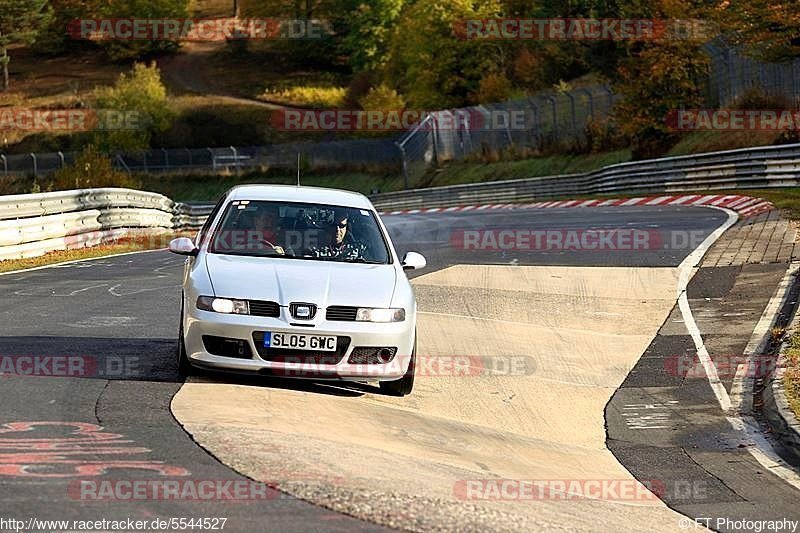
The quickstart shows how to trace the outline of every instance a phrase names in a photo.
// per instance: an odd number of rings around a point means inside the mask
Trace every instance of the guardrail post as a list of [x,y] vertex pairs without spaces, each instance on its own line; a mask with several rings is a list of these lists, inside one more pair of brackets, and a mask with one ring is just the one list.
[[568,91],[564,93],[568,98],[570,102],[571,120],[572,129],[573,133],[577,131],[577,125],[576,110],[575,99],[571,92]]
[[57,153],[60,159],[61,167],[62,168],[66,167],[65,166],[65,159],[62,151],[57,152]]
[[239,171],[239,164],[237,151],[235,147],[231,146],[230,147],[230,148],[232,152],[234,165],[237,171],[237,176],[240,172]]
[[38,169],[37,158],[35,153],[30,153],[31,159],[32,157],[33,168],[33,172],[34,176],[38,176]]
[[187,148],[185,149],[188,155],[188,164],[191,168],[192,164],[192,154],[190,149]]
[[395,146],[399,149],[401,156],[402,166],[403,172],[404,190],[408,190],[409,186],[408,166],[407,163],[406,152],[404,147],[402,143],[394,142]]
[[164,155],[164,161],[165,161],[164,165],[167,170],[169,170],[170,167],[169,162],[168,152],[166,149],[162,148],[162,151]]
[[0,159],[1,157],[3,162],[4,168],[4,173],[7,177],[8,173],[8,164],[6,156],[3,153],[1,156],[0,154]]
[[[432,142],[433,155],[432,160],[434,166],[438,166],[439,160],[438,133],[438,129],[437,127],[438,123],[435,116],[432,114],[426,116],[426,121],[430,119]],[[455,129],[458,129],[457,125]]]

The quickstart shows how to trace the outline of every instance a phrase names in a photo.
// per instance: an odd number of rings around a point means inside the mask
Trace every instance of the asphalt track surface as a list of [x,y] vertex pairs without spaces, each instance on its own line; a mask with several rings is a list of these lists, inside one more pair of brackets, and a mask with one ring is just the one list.
[[[75,487],[76,479],[110,480],[151,479],[167,476],[197,480],[243,480],[195,444],[169,413],[170,400],[182,385],[177,375],[175,352],[183,258],[161,251],[88,261],[0,276],[2,327],[0,356],[71,356],[80,377],[0,376],[0,438],[0,518],[82,520],[171,517],[226,517],[225,531],[250,531],[268,528],[305,531],[312,528],[345,531],[378,529],[371,525],[274,492],[264,500],[246,503],[174,501],[91,501],[81,498]],[[631,207],[469,212],[384,217],[399,253],[412,249],[425,253],[430,264],[423,273],[461,263],[599,266],[677,266],[693,249],[684,242],[699,242],[726,220],[725,212],[702,208]],[[655,236],[646,250],[504,250],[468,251],[452,246],[459,232],[484,229],[569,231],[637,229]],[[67,438],[85,443],[71,448]]]

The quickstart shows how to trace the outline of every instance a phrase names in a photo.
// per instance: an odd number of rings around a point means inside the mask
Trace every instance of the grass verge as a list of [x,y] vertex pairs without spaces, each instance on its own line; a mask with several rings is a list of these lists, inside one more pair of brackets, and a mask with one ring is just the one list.
[[783,376],[783,384],[785,389],[787,400],[791,409],[796,417],[800,418],[800,333],[795,333],[792,337],[790,343],[789,348],[784,355],[786,367]]
[[137,251],[161,249],[166,247],[171,239],[180,236],[190,235],[190,232],[161,232],[149,234],[139,234],[127,237],[123,237],[105,244],[84,248],[53,251],[37,257],[4,260],[0,262],[0,272],[7,272],[38,267],[79,260],[97,258],[112,255]]

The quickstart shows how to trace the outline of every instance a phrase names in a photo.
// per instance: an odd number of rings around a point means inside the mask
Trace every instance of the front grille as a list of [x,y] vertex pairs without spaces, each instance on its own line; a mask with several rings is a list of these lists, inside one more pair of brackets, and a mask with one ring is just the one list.
[[[315,304],[311,304],[299,302],[295,303],[291,303],[289,307],[291,316],[296,319],[301,320],[312,320],[315,316],[317,311],[317,307]],[[308,309],[308,315],[302,317],[298,315],[298,307],[304,307]]]
[[397,347],[355,347],[348,359],[348,364],[385,364],[392,361],[397,351]]
[[249,344],[246,340],[220,337],[215,336],[203,335],[202,340],[206,351],[213,355],[244,359],[252,359],[252,353]]
[[349,306],[331,306],[327,308],[326,315],[326,319],[332,321],[355,321],[358,308]]
[[306,364],[334,365],[341,362],[350,344],[350,337],[342,336],[337,336],[337,349],[333,352],[325,352],[309,350],[296,350],[281,348],[264,348],[264,332],[253,332],[253,339],[259,356],[266,361],[274,362]]
[[280,317],[280,307],[278,303],[269,301],[259,301],[249,300],[250,315],[266,317]]

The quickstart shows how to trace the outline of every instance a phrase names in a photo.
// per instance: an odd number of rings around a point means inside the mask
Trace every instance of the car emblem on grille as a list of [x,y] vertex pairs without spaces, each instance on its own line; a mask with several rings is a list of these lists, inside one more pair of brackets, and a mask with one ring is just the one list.
[[317,310],[317,306],[313,304],[303,303],[291,303],[290,306],[290,312],[292,317],[296,319],[303,320],[309,320],[313,319],[315,315]]

